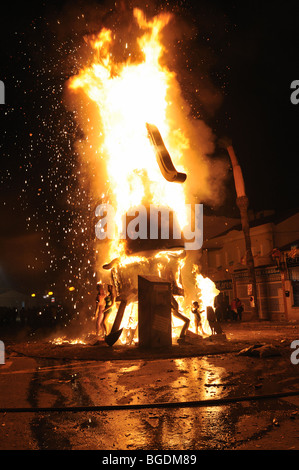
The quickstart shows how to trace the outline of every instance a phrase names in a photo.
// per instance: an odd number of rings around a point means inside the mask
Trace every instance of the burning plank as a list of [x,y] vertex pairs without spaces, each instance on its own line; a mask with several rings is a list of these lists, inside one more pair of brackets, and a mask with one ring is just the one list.
[[160,133],[157,127],[152,124],[146,123],[149,138],[155,150],[156,158],[160,169],[163,176],[167,181],[171,182],[175,182],[182,183],[186,180],[187,176],[185,173],[181,173],[176,170],[172,162],[171,158],[167,149],[166,148]]

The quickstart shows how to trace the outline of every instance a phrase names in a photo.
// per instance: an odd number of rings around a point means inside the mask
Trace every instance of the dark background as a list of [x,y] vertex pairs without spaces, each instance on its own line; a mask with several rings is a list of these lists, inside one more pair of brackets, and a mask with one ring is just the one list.
[[[92,244],[88,242],[91,216],[86,208],[94,203],[85,192],[80,191],[79,176],[81,170],[73,144],[80,134],[72,113],[64,107],[63,92],[65,81],[83,65],[86,58],[82,38],[84,34],[100,30],[103,25],[113,27],[130,17],[132,6],[144,6],[146,2],[122,2],[113,2],[37,2],[1,5],[0,78],[5,82],[6,104],[0,107],[0,151],[1,165],[0,208],[0,287],[12,286],[27,292],[86,282],[86,278],[92,278],[92,264],[86,267],[87,258],[92,258]],[[299,106],[290,104],[291,82],[299,78],[297,39],[299,23],[299,4],[294,1],[270,3],[257,1],[239,2],[186,1],[153,3],[144,9],[149,15],[157,13],[162,9],[173,11],[177,16],[182,32],[173,51],[173,63],[178,70],[182,88],[195,117],[202,117],[214,131],[217,141],[216,151],[210,158],[229,158],[219,144],[222,137],[229,137],[232,141],[243,172],[251,210],[273,209],[283,214],[298,206],[298,126]],[[238,216],[233,180],[231,171],[226,184],[226,197],[222,205],[216,207],[205,205],[206,214]]]

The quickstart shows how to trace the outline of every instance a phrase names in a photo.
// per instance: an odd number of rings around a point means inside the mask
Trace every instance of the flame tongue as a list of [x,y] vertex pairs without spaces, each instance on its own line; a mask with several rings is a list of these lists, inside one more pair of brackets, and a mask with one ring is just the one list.
[[193,273],[195,276],[196,286],[198,290],[198,294],[200,306],[200,308],[204,310],[204,313],[202,319],[202,324],[204,332],[211,335],[211,330],[206,315],[207,311],[207,307],[214,306],[214,299],[220,292],[216,287],[214,282],[211,279],[203,277],[198,271],[198,267],[194,266],[193,269]]

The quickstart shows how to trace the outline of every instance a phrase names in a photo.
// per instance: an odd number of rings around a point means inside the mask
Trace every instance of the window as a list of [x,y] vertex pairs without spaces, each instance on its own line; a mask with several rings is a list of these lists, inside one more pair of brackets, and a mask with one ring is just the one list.
[[299,282],[297,279],[296,281],[292,281],[293,295],[293,306],[298,307],[299,307]]

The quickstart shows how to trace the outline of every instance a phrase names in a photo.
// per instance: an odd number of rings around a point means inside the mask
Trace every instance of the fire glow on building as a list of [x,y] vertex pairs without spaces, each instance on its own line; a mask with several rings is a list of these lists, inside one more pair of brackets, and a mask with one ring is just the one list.
[[[189,178],[194,168],[194,156],[202,150],[192,148],[192,137],[199,131],[190,120],[188,106],[183,98],[175,72],[168,68],[164,59],[168,54],[163,44],[163,31],[171,24],[172,14],[162,13],[148,20],[140,9],[134,9],[132,21],[138,34],[133,40],[131,34],[128,43],[118,39],[117,32],[104,28],[98,33],[85,38],[91,49],[91,61],[68,81],[68,91],[73,101],[79,103],[81,124],[85,134],[85,142],[79,144],[94,155],[93,168],[98,165],[97,174],[101,174],[101,182],[90,175],[91,190],[98,194],[99,204],[112,206],[114,210],[115,231],[112,237],[97,241],[97,280],[105,285],[113,284],[116,294],[116,301],[108,320],[108,334],[105,341],[111,345],[118,341],[124,343],[138,340],[140,318],[138,314],[138,284],[141,277],[153,276],[170,288],[170,297],[160,295],[160,302],[167,300],[172,319],[172,337],[182,336],[184,327],[195,330],[191,310],[192,301],[198,301],[202,315],[202,335],[210,335],[211,331],[206,320],[206,308],[213,304],[215,296],[219,293],[211,280],[201,275],[198,264],[199,250],[185,250],[184,237],[175,239],[171,230],[176,226],[182,234],[190,218],[190,208],[196,199],[191,200],[193,175]],[[148,219],[150,208],[169,210],[173,224],[169,223],[169,237],[162,237],[163,221],[161,216],[158,237],[122,237],[124,216],[126,230],[141,207],[145,207]],[[157,311],[155,322],[163,329],[163,322]],[[201,173],[207,173],[207,168],[202,155]],[[91,172],[86,161],[86,179]],[[202,133],[210,133],[202,126]]]

